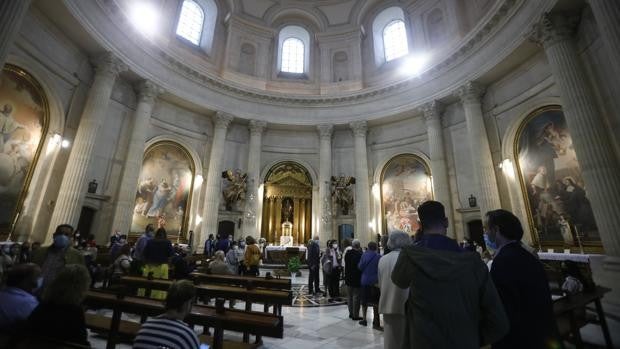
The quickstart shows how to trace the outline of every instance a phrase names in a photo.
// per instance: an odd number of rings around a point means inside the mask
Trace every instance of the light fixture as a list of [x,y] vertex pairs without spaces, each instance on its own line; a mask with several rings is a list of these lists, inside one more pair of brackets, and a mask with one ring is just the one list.
[[61,143],[60,143],[62,148],[68,148],[70,145],[71,144],[69,140],[65,139],[62,139]]
[[411,54],[407,57],[403,59],[402,65],[400,67],[400,71],[403,75],[412,76],[419,76],[421,73],[427,66],[430,57],[426,54],[418,53],[416,54]]
[[130,6],[129,11],[129,18],[132,24],[137,30],[146,35],[153,35],[157,31],[159,16],[158,12],[151,1],[140,0],[138,1],[133,1]]

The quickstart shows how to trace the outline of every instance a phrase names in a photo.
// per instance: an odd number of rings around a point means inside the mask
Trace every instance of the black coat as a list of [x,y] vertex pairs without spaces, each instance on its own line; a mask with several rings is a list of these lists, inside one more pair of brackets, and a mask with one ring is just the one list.
[[547,348],[549,341],[555,339],[556,327],[553,312],[551,295],[547,278],[542,265],[539,260],[521,246],[517,241],[503,246],[493,261],[491,269],[491,276],[501,299],[510,323],[510,331],[503,339],[493,345],[493,348],[526,348],[530,349]]
[[40,303],[38,307],[30,314],[28,321],[28,328],[36,335],[54,339],[88,345],[88,336],[85,323],[84,311],[80,306],[72,305],[62,305],[51,303]]
[[363,254],[361,250],[351,249],[345,255],[345,285],[352,287],[361,287],[361,281],[362,271],[357,267]]
[[309,266],[317,266],[317,268],[320,264],[320,246],[315,242],[311,243],[308,247],[307,264]]

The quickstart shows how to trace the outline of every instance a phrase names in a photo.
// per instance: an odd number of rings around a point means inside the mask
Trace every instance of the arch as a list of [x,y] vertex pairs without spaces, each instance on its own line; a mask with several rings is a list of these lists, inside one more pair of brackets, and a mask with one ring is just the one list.
[[[309,32],[303,27],[296,25],[287,25],[280,30],[278,37],[278,49],[277,66],[279,72],[301,74],[308,73],[310,65],[310,55],[311,41]],[[292,69],[284,70],[291,67],[288,60],[289,59],[299,60],[301,58],[297,54],[301,48],[303,51],[303,71],[296,66]],[[288,57],[289,54],[293,54],[293,56]],[[283,56],[287,53],[287,57]]]
[[182,0],[179,4],[175,34],[179,37],[193,45],[202,48],[207,54],[211,53],[214,40],[214,34],[218,16],[218,8],[217,3],[213,0]]
[[276,27],[280,24],[285,23],[303,23],[308,24],[312,27],[312,31],[325,31],[329,26],[329,21],[321,11],[314,8],[310,8],[300,9],[301,8],[291,6],[283,7],[275,5],[269,8],[265,13],[263,17],[268,26],[272,27]]
[[432,181],[430,167],[424,159],[414,154],[406,153],[394,156],[387,161],[381,171],[379,187],[381,206],[381,218],[384,233],[397,229],[413,234],[418,228],[417,207],[420,203],[433,199]]
[[0,72],[0,128],[2,132],[0,136],[0,189],[0,233],[10,234],[15,230],[17,221],[24,209],[25,203],[36,169],[41,167],[39,163],[43,150],[48,142],[47,137],[50,121],[50,108],[48,98],[41,84],[26,70],[16,65],[6,64]]
[[313,184],[313,186],[318,187],[318,177],[317,173],[313,167],[307,162],[303,160],[299,159],[293,159],[284,157],[286,158],[281,158],[271,161],[265,165],[261,171],[260,180],[261,178],[261,183],[264,183],[270,170],[274,167],[280,163],[284,163],[289,162],[296,163],[302,166],[307,172]]
[[[387,62],[401,57],[407,54],[409,50],[407,22],[402,8],[397,6],[393,6],[384,9],[375,16],[372,22],[372,34],[375,60],[375,64],[379,66]],[[398,40],[406,40],[399,43]]]

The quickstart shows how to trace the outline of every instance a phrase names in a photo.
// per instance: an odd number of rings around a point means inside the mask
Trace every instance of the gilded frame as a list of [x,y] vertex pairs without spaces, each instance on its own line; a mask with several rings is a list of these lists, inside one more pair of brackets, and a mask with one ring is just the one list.
[[[158,147],[167,146],[171,146],[179,150],[187,159],[190,166],[191,178],[190,186],[188,190],[187,206],[185,209],[182,224],[179,232],[172,232],[167,230],[168,236],[178,234],[179,237],[184,233],[188,233],[192,201],[193,198],[194,184],[196,173],[196,165],[193,158],[190,153],[185,147],[178,143],[170,140],[162,140],[154,143],[147,147],[143,154],[142,164],[140,170],[140,175],[142,172],[142,167],[144,164],[144,160],[149,153]],[[133,213],[132,216],[131,226],[133,224]],[[139,232],[130,232],[133,233],[142,233],[141,231]],[[134,197],[134,204],[136,199]]]
[[[521,193],[525,207],[528,224],[530,228],[531,236],[533,244],[541,249],[563,249],[566,247],[563,241],[559,240],[541,241],[532,213],[532,208],[530,204],[529,195],[526,188],[527,186],[521,167],[519,153],[519,145],[522,134],[524,130],[531,120],[548,111],[559,111],[564,114],[561,105],[553,104],[538,108],[530,112],[521,122],[516,132],[513,144],[513,154],[515,161],[516,167]],[[580,242],[584,252],[589,253],[603,253],[602,241],[598,241]],[[578,246],[573,246],[571,250],[577,251],[581,248]]]
[[[384,185],[386,171],[393,162],[402,159],[407,158],[411,158],[416,161],[422,165],[424,169],[426,174],[430,180],[430,196],[431,200],[434,199],[434,193],[432,181],[432,173],[429,165],[423,158],[418,155],[409,153],[403,153],[394,156],[387,161],[383,167],[381,171],[379,186],[380,192],[379,198],[381,207],[381,218],[382,230],[383,234],[388,234],[388,223],[386,217],[386,208],[384,202],[384,194],[383,183]],[[414,231],[410,232],[414,234]]]
[[8,227],[4,226],[0,226],[0,233],[12,235],[19,219],[20,214],[23,209],[23,205],[29,191],[32,178],[40,157],[44,145],[47,138],[50,120],[50,108],[47,96],[43,88],[37,80],[26,70],[15,65],[6,63],[2,70],[2,74],[6,71],[17,76],[30,86],[36,92],[40,98],[43,109],[43,115],[41,133],[41,138],[35,152],[27,172],[15,206],[11,215],[10,225]]

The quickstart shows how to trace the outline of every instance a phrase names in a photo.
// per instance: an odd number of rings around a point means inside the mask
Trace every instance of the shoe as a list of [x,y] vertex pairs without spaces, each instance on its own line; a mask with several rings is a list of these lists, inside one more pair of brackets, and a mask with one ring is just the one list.
[[352,320],[357,321],[364,319],[362,318],[358,316],[359,317],[353,317],[351,318]]
[[366,320],[362,320],[358,322],[359,324],[363,326],[367,326],[367,322]]
[[348,317],[350,318],[348,319],[353,319],[353,317],[350,313]]
[[373,329],[380,331],[382,331],[383,333],[384,329],[382,326],[378,325],[373,325]]

